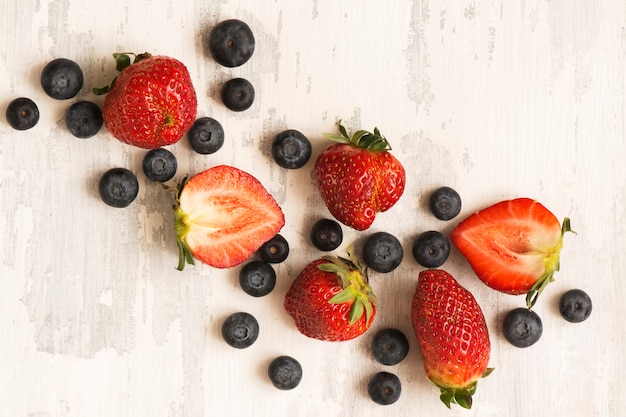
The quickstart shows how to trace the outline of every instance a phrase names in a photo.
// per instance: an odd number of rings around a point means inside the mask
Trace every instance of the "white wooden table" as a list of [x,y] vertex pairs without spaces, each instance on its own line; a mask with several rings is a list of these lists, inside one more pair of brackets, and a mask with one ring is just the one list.
[[[380,415],[411,416],[623,416],[625,331],[626,205],[625,131],[626,3],[614,0],[472,1],[335,1],[179,0],[37,1],[4,0],[0,6],[0,245],[0,415],[25,417],[338,416]],[[238,269],[219,271],[200,265],[176,272],[177,257],[170,197],[140,173],[144,151],[121,144],[105,131],[86,141],[72,137],[63,123],[64,112],[71,103],[51,100],[37,82],[43,65],[57,56],[76,60],[84,70],[86,87],[76,98],[103,102],[87,88],[107,84],[115,71],[110,53],[124,50],[174,56],[188,65],[199,95],[199,115],[217,118],[226,130],[226,145],[210,157],[195,154],[184,140],[171,147],[179,161],[178,179],[222,162],[253,172],[284,209],[287,222],[282,232],[292,246],[288,261],[277,266],[278,285],[270,296],[254,300],[238,287]],[[493,375],[479,383],[473,410],[447,409],[439,402],[437,390],[425,379],[409,319],[410,303],[419,268],[409,252],[415,235],[430,228],[448,233],[456,222],[442,223],[429,214],[424,200],[439,185],[451,185],[463,196],[463,216],[502,199],[523,196],[539,199],[561,219],[568,215],[577,234],[566,236],[561,271],[535,307],[545,323],[542,339],[530,349],[513,348],[501,335],[500,321],[507,310],[523,305],[523,299],[494,292],[478,281],[456,251],[444,267],[472,292],[484,309],[491,334]],[[325,343],[301,337],[281,305],[292,278],[319,254],[308,241],[308,230],[315,220],[328,214],[312,182],[313,158],[302,170],[285,171],[272,162],[268,147],[274,134],[287,128],[298,129],[311,139],[316,156],[328,143],[321,134],[333,131],[340,117],[350,129],[379,127],[408,171],[407,190],[397,206],[377,219],[370,231],[358,233],[345,228],[344,245],[361,242],[372,231],[385,230],[397,236],[406,248],[402,266],[390,274],[370,274],[381,304],[374,328],[360,338],[344,343]],[[202,37],[217,21],[236,17],[250,24],[257,39],[255,55],[244,67],[222,68],[203,52]],[[129,208],[113,209],[101,202],[96,189],[100,174],[113,166],[127,167],[140,175],[140,195]],[[389,368],[376,363],[368,350],[374,332],[385,327],[399,327],[410,337],[411,351],[406,361]],[[262,325],[258,343],[245,350],[232,349],[220,338],[221,323],[227,315],[240,310],[254,314]],[[296,357],[304,368],[304,380],[294,391],[278,391],[266,377],[269,360],[282,353]],[[219,102],[220,84],[238,75],[254,83],[258,97],[250,110],[233,114]],[[380,369],[396,373],[404,384],[401,400],[385,409],[367,398],[366,380]],[[569,288],[583,288],[594,300],[593,316],[582,324],[569,324],[558,315],[557,300]],[[6,104],[19,95],[35,99],[41,111],[40,123],[28,132],[13,131],[3,117]]]

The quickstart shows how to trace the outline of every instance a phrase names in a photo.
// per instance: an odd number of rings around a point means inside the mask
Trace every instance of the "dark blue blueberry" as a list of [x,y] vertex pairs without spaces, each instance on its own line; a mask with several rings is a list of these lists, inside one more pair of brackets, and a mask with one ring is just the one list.
[[398,239],[394,236],[386,232],[376,232],[368,237],[364,244],[362,252],[362,259],[367,266],[377,272],[386,273],[391,271],[400,265],[404,255],[402,246]]
[[173,178],[177,170],[177,160],[174,154],[165,148],[157,148],[148,151],[143,158],[142,167],[145,174],[150,180],[157,182],[164,182]]
[[311,230],[310,237],[312,244],[318,249],[322,251],[332,251],[341,245],[343,238],[343,233],[341,225],[333,220],[324,218],[317,221],[313,226]]
[[541,318],[533,311],[522,307],[509,311],[505,316],[502,325],[503,336],[514,346],[521,348],[526,348],[536,343],[540,339],[543,329]]
[[73,136],[80,138],[88,138],[93,136],[99,132],[103,124],[103,118],[101,108],[96,104],[89,101],[78,101],[70,106],[65,116],[66,124]]
[[225,341],[231,346],[238,349],[242,349],[250,347],[257,340],[259,333],[259,325],[255,317],[248,313],[243,312],[232,313],[223,323],[222,328],[222,335]]
[[592,301],[588,294],[579,289],[573,289],[565,292],[561,297],[559,301],[559,311],[563,318],[569,322],[574,323],[578,323],[586,320],[590,316],[592,309]]
[[138,182],[135,174],[125,168],[113,168],[103,174],[99,182],[99,192],[102,199],[109,206],[120,208],[126,207],[132,203],[138,194]]
[[229,109],[236,112],[240,112],[249,109],[255,100],[255,91],[253,85],[247,80],[243,78],[235,78],[226,82],[222,87],[221,96],[224,105]]
[[263,261],[255,260],[244,265],[241,269],[239,275],[239,282],[242,289],[248,294],[255,297],[261,297],[267,295],[274,289],[276,282],[276,274],[271,265]]
[[6,112],[6,117],[7,121],[11,127],[17,130],[26,130],[32,128],[38,123],[40,115],[39,110],[35,102],[29,98],[21,97],[22,98],[17,98],[11,101],[7,107]]
[[379,372],[372,376],[368,384],[368,393],[371,399],[376,403],[380,405],[389,405],[395,403],[399,398],[401,394],[401,380],[394,374],[382,371],[384,372]]
[[461,199],[459,194],[452,188],[444,186],[439,188],[432,193],[429,199],[429,207],[433,215],[437,218],[444,221],[451,220],[459,214],[461,210]]
[[289,245],[286,239],[282,235],[278,234],[272,238],[261,246],[257,252],[263,261],[270,263],[280,263],[286,260],[289,254]]
[[200,154],[212,154],[221,149],[224,143],[225,134],[222,125],[215,119],[208,117],[202,117],[197,119],[187,133],[187,137],[192,148],[196,152]]
[[402,361],[408,355],[409,349],[409,343],[407,338],[403,332],[394,328],[386,328],[376,333],[372,341],[371,347],[373,356],[376,361],[384,365],[394,365]]
[[297,130],[290,129],[282,132],[275,136],[272,145],[272,154],[273,158],[278,165],[287,169],[297,169],[302,167],[307,163],[311,156],[312,152],[312,147],[310,142],[307,137]]
[[284,355],[278,357],[271,361],[270,365],[268,367],[268,376],[273,385],[277,388],[283,390],[290,390],[296,388],[302,380],[303,372],[301,365],[297,360],[289,356]]
[[450,252],[450,245],[448,239],[441,233],[437,231],[428,231],[419,235],[415,240],[412,247],[412,252],[415,259],[419,264],[427,268],[436,268],[442,265],[448,259]]
[[55,99],[63,100],[74,97],[81,89],[83,85],[83,74],[79,65],[74,61],[64,58],[59,58],[51,61],[43,68],[40,79],[41,85],[46,94]]
[[246,23],[236,19],[229,19],[219,23],[211,30],[208,40],[208,47],[211,54],[216,61],[220,64],[227,67],[234,67],[241,66],[250,59],[253,54],[255,47],[255,39],[252,31]]

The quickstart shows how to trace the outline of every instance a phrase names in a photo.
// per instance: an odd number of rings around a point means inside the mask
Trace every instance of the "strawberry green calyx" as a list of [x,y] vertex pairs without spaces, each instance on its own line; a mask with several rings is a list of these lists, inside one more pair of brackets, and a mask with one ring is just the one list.
[[174,204],[175,218],[174,228],[176,235],[176,240],[179,253],[179,260],[176,270],[183,271],[186,264],[194,265],[195,264],[192,252],[185,240],[190,228],[188,220],[189,216],[181,208],[179,202],[179,197],[185,184],[187,181],[188,177],[185,177],[179,184],[176,189],[170,188],[166,190],[176,191],[176,203]]
[[341,123],[341,119],[338,122],[338,129],[341,135],[333,134],[324,134],[325,137],[336,142],[349,144],[358,148],[366,149],[372,151],[379,152],[391,150],[391,147],[388,141],[380,132],[378,128],[374,128],[373,133],[365,130],[359,130],[354,132],[352,136],[349,136],[345,128]]
[[[433,382],[440,390],[440,400],[449,408],[451,408],[451,404],[456,404],[466,409],[471,409],[472,403],[473,402],[472,397],[475,393],[478,381],[474,381],[463,388],[453,388],[439,385]],[[480,378],[485,378],[493,372],[494,368],[487,368]]]
[[[143,60],[152,56],[149,52],[145,52],[141,54],[137,54],[130,52],[123,52],[119,53],[114,53],[113,57],[116,63],[116,69],[119,73],[123,70],[131,65],[139,62]],[[96,95],[103,95],[108,93],[113,87],[117,78],[116,76],[109,86],[101,87],[94,87],[91,91]],[[131,61],[131,57],[133,58]]]

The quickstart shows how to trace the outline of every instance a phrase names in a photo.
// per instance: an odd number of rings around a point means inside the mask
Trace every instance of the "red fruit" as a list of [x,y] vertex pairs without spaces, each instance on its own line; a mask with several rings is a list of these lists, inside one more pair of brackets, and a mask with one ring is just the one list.
[[259,181],[251,175],[234,167],[222,165],[213,167],[193,177],[179,186],[175,219],[175,228],[179,250],[179,259],[178,270],[184,270],[185,263],[194,264],[194,258],[215,268],[228,268],[243,263],[266,242],[276,235],[285,223],[283,212],[276,202]]
[[412,301],[411,319],[417,339],[426,377],[440,388],[440,399],[449,409],[451,404],[457,404],[465,408],[471,408],[473,394],[475,393],[478,379],[488,376],[493,369],[487,367],[490,354],[490,339],[484,316],[480,307],[471,293],[460,285],[450,274],[442,270],[429,269],[420,272],[418,281]]
[[471,215],[461,222],[451,233],[451,241],[468,260],[479,279],[492,288],[512,295],[527,294],[526,302],[529,309],[534,305],[538,297],[548,284],[554,280],[553,276],[560,266],[560,253],[565,232],[571,231],[569,218],[565,218],[562,225],[553,214],[537,201],[527,198],[520,198],[501,202]]
[[120,73],[110,86],[102,89],[94,89],[94,93],[99,94],[108,93],[105,98],[102,110],[105,125],[114,137],[125,143],[148,149],[152,149],[176,143],[187,131],[195,120],[197,112],[197,97],[187,68],[178,60],[164,56],[152,56],[147,53],[136,55],[134,63],[130,63],[129,54],[122,53],[113,55],[117,62],[117,68]]
[[366,272],[357,259],[349,253],[349,259],[332,256],[327,256],[309,263],[293,282],[285,297],[284,306],[286,311],[294,320],[296,326],[301,333],[308,337],[326,341],[343,341],[352,339],[364,333],[371,325],[376,313],[376,298],[369,284]]
[[404,191],[406,179],[405,171],[401,163],[389,152],[391,148],[386,138],[375,127],[374,134],[360,129],[350,137],[339,121],[340,135],[325,135],[338,143],[325,148],[315,162],[315,174],[318,188],[325,203],[331,214],[340,222],[357,230],[365,230],[371,226],[377,213],[390,209],[399,199]]

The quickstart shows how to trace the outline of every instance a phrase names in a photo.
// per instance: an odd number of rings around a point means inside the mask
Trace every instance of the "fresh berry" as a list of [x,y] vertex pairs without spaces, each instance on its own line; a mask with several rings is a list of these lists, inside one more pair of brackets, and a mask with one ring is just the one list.
[[386,211],[396,203],[404,192],[406,177],[405,171],[401,163],[389,152],[391,148],[386,138],[375,128],[373,134],[361,129],[349,137],[346,130],[339,122],[339,135],[326,135],[329,139],[339,142],[329,146],[321,152],[315,163],[315,178],[322,198],[330,212],[338,221],[357,230],[364,230],[370,227],[378,213]]
[[389,405],[395,403],[399,398],[401,394],[401,381],[396,375],[388,372],[383,371],[377,373],[372,376],[368,384],[368,393],[371,399],[376,403],[380,405]]
[[254,297],[261,297],[269,294],[274,289],[276,282],[276,274],[271,265],[263,261],[255,260],[244,265],[239,274],[239,282],[242,289],[248,294]]
[[261,246],[257,252],[263,261],[270,263],[280,263],[286,260],[289,254],[289,245],[286,239],[281,235],[277,234]]
[[580,289],[573,289],[565,292],[561,297],[559,301],[559,311],[563,318],[572,323],[578,323],[586,320],[590,315],[592,311],[592,301],[588,294]]
[[[148,53],[137,55],[117,52],[114,56],[119,74],[110,86],[93,90],[95,94],[106,94],[102,110],[106,127],[114,137],[125,143],[147,149],[152,149],[176,143],[185,134],[195,121],[197,110],[197,97],[187,68],[179,61],[173,58],[164,56],[152,56]],[[130,56],[136,57],[132,64]]]
[[164,148],[156,148],[148,151],[145,155],[142,162],[142,167],[145,175],[151,180],[157,182],[164,182],[173,178],[177,170],[177,160],[174,154],[170,151]]
[[290,129],[279,133],[275,137],[272,143],[272,154],[273,158],[278,165],[287,169],[297,169],[303,167],[310,159],[312,152],[312,146],[307,137],[297,130]]
[[502,332],[507,341],[514,346],[521,348],[526,348],[536,343],[541,337],[543,328],[541,320],[537,313],[527,308],[520,307],[509,311],[505,316],[502,323]]
[[313,245],[318,249],[322,251],[331,251],[339,247],[343,240],[343,233],[341,225],[337,222],[330,219],[322,218],[315,223],[312,228],[310,234],[310,238]]
[[125,168],[112,168],[103,174],[99,182],[99,192],[102,199],[109,206],[120,208],[126,207],[134,201],[138,193],[138,181],[134,173]]
[[97,134],[103,126],[103,116],[100,107],[96,104],[90,101],[78,101],[71,105],[67,111],[65,117],[66,124],[73,136],[80,138],[88,138]]
[[298,330],[304,335],[311,338],[327,341],[343,341],[353,339],[362,334],[369,328],[373,321],[376,311],[376,298],[368,283],[367,274],[357,258],[349,253],[349,259],[332,256],[327,256],[309,263],[293,282],[285,297],[284,306],[286,311],[293,319]]
[[300,363],[292,357],[284,355],[275,358],[270,363],[268,367],[268,376],[273,385],[280,390],[290,390],[296,388],[301,382],[303,375],[303,371]]
[[528,309],[534,305],[538,297],[548,284],[554,280],[553,274],[560,269],[559,259],[565,233],[571,231],[569,218],[564,219],[562,226],[553,214],[537,201],[527,198],[519,198],[500,202],[473,214],[460,223],[451,233],[451,240],[461,254],[466,257],[479,279],[491,288],[513,295],[525,294]]
[[386,232],[376,232],[368,237],[365,242],[362,251],[362,259],[367,266],[375,271],[382,273],[391,272],[399,266],[403,258],[404,254],[402,246],[399,240],[394,236]]
[[221,97],[224,104],[227,108],[233,111],[238,112],[244,111],[251,107],[255,98],[255,91],[253,85],[247,80],[243,78],[235,78],[226,82],[223,86],[221,92]]
[[225,134],[222,125],[215,119],[208,117],[201,117],[196,120],[187,133],[187,138],[192,149],[199,154],[212,154],[221,149],[224,143]]
[[79,65],[75,62],[69,59],[63,58],[57,58],[47,63],[42,70],[40,78],[41,85],[46,94],[52,98],[61,100],[74,98],[83,87],[83,74]]
[[387,328],[377,332],[372,341],[371,348],[374,359],[378,362],[384,365],[395,365],[405,359],[409,351],[409,343],[407,338],[403,332],[398,329],[392,328]]
[[229,19],[219,23],[214,27],[210,33],[208,41],[208,48],[215,61],[224,66],[229,67],[237,67],[242,65],[248,61],[253,54],[255,47],[255,39],[252,31],[248,25],[243,21],[235,19]]
[[22,98],[17,98],[11,101],[7,107],[5,113],[7,121],[11,127],[17,130],[27,130],[33,127],[38,123],[40,115],[38,107],[32,99],[21,97]]
[[449,256],[450,250],[450,245],[448,240],[441,232],[435,231],[428,231],[420,234],[415,240],[412,247],[413,258],[422,266],[428,268],[435,268],[439,267],[445,263]]
[[478,379],[486,376],[493,370],[487,367],[490,355],[490,342],[488,330],[481,308],[471,293],[463,287],[448,273],[442,270],[428,269],[420,272],[418,281],[412,302],[411,319],[417,339],[426,377],[440,389],[440,399],[449,409],[452,404],[457,404],[465,408],[471,408],[472,396],[475,392]]
[[242,349],[250,347],[257,339],[259,335],[259,324],[255,317],[248,313],[244,312],[237,312],[226,318],[222,325],[222,335],[225,341],[231,346],[238,349]]
[[445,186],[437,189],[430,195],[429,202],[429,208],[433,215],[438,219],[446,221],[454,218],[461,212],[461,198],[457,191],[449,187]]
[[195,258],[211,266],[218,268],[229,268],[243,263],[260,248],[262,244],[274,237],[285,224],[284,214],[274,199],[254,176],[231,166],[221,165],[210,168],[179,184],[175,220],[175,228],[179,250],[179,260],[178,269],[183,270],[186,263],[193,264]]

